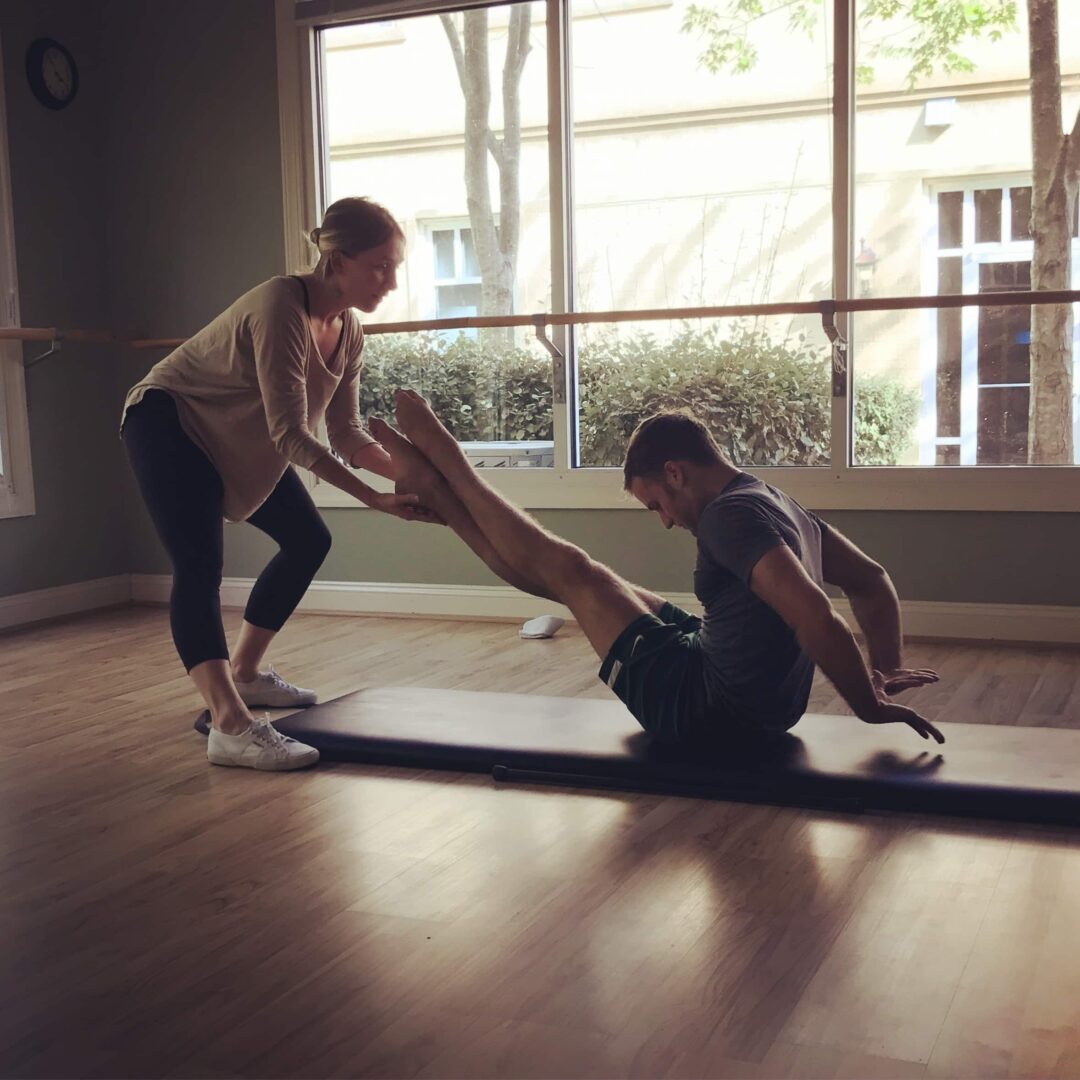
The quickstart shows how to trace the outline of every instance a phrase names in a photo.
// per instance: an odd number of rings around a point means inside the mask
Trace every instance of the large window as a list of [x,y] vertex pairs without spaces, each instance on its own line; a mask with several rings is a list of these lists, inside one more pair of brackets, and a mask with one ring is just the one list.
[[[24,383],[23,352],[19,342],[0,342],[0,518],[29,515],[34,512],[34,497],[31,471],[28,417]],[[0,66],[0,327],[17,326],[19,322],[18,299],[11,192],[6,122],[6,105],[3,94],[3,72]]]
[[[683,308],[772,302],[832,293],[828,53],[821,7],[808,27],[792,27],[782,18],[754,33],[757,62],[741,79],[699,64],[700,39],[683,30],[697,5],[685,0],[609,18],[593,18],[593,0],[571,0],[574,274],[576,310]],[[811,317],[601,324],[577,331],[579,465],[618,465],[634,422],[654,409],[683,405],[696,408],[741,466],[829,465],[828,342]]]
[[[548,198],[547,82],[543,4],[521,3],[512,6],[422,16],[393,22],[393,33],[380,21],[322,29],[317,36],[322,92],[318,105],[324,134],[324,203],[349,195],[369,195],[386,204],[405,228],[408,252],[397,290],[376,316],[387,321],[509,315],[550,309],[550,221]],[[553,464],[551,362],[530,331],[509,328],[369,337],[364,405],[385,410],[393,387],[410,384],[428,393],[459,440],[472,446],[477,465],[502,464],[515,447],[495,444],[524,443],[512,464]],[[356,102],[378,103],[378,107],[356,108]]]
[[[819,506],[969,506],[1066,509],[1069,477],[1035,479],[1023,466],[1078,463],[1077,320],[1072,304],[867,311],[837,321],[847,349],[832,348],[819,312],[700,319],[693,308],[952,294],[983,295],[1077,287],[1076,146],[1065,145],[1080,108],[1080,40],[1067,31],[1077,0],[1059,0],[1059,76],[1038,79],[1050,40],[1028,41],[1026,13],[1007,4],[980,5],[977,19],[960,0],[922,6],[856,3],[852,25],[842,7],[799,0],[746,5],[735,0],[551,0],[460,10],[428,0],[383,4],[379,16],[298,0],[296,23],[284,25],[316,63],[284,83],[284,116],[313,107],[314,183],[291,203],[295,224],[307,228],[319,206],[344,194],[373,194],[396,212],[408,232],[408,268],[378,321],[619,310],[672,312],[666,317],[549,328],[563,358],[554,362],[527,327],[369,337],[368,394],[375,403],[394,380],[410,379],[440,399],[460,440],[479,448],[518,442],[553,465],[538,506],[614,504],[608,468],[618,464],[633,424],[655,409],[686,404],[704,415],[737,463],[779,481]],[[1056,135],[1039,119],[1048,110],[1061,121]]]
[[[857,0],[859,81],[854,146],[856,171],[855,214],[861,253],[855,268],[865,295],[992,294],[1077,287],[1076,169],[1080,167],[1080,147],[1073,147],[1072,180],[1055,179],[1068,157],[1064,132],[1074,127],[1080,102],[1080,51],[1070,29],[1080,11],[1075,0],[1058,0],[1059,39],[1055,42],[1043,22],[1032,40],[1023,4],[1013,19],[1008,4],[885,6]],[[862,386],[890,377],[906,391],[898,406],[916,417],[916,434],[899,464],[935,467],[1065,465],[1079,463],[1076,314],[1065,305],[978,307],[866,314],[856,320],[853,346],[856,410]],[[971,31],[947,43],[943,37],[950,9],[970,20]],[[1060,55],[1061,77],[1031,79],[1032,72],[1047,71],[1051,48]]]

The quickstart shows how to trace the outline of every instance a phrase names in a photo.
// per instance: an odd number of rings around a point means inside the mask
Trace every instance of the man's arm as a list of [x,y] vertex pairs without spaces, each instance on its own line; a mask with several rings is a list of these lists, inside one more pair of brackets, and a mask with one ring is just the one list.
[[823,522],[821,529],[822,571],[825,581],[839,587],[850,601],[853,614],[864,636],[872,667],[882,672],[899,671],[902,665],[902,631],[899,601],[891,579],[882,566],[870,558],[840,533]]
[[890,701],[884,687],[876,687],[849,627],[832,606],[827,596],[808,575],[801,562],[785,544],[778,544],[760,558],[751,572],[750,588],[766,603],[773,608],[795,633],[800,646],[826,675],[859,718],[868,723],[904,722],[925,738],[932,735],[939,743],[945,740],[936,727],[913,710]]

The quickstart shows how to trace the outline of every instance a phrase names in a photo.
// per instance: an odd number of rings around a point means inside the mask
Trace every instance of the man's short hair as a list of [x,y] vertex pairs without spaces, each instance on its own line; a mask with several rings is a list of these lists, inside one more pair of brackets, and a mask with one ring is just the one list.
[[685,461],[703,465],[725,464],[726,459],[712,435],[703,423],[686,409],[659,413],[642,420],[631,435],[624,460],[624,489],[628,491],[634,477],[650,479],[662,474],[666,461]]

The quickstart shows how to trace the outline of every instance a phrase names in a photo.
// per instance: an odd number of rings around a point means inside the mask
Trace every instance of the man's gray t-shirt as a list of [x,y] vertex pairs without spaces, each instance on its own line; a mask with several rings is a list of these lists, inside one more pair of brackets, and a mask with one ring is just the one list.
[[781,543],[792,549],[816,584],[822,585],[820,520],[788,496],[746,473],[739,473],[702,512],[697,527],[698,558],[694,576],[694,591],[706,611],[699,639],[703,652],[706,690],[710,707],[742,725],[787,731],[805,711],[813,679],[815,665],[799,646],[793,631],[770,606],[755,595],[749,584],[752,570],[763,555]]

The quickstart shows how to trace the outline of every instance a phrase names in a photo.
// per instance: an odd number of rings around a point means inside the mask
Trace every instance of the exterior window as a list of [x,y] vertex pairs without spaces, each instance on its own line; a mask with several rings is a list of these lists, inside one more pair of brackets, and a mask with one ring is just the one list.
[[431,234],[434,266],[435,318],[446,318],[475,316],[480,312],[482,283],[471,229],[466,225],[433,229]]
[[[923,403],[923,430],[930,433],[922,454],[936,465],[1027,465],[1029,442],[1031,310],[1026,307],[943,309],[934,314],[936,369],[932,394]],[[1031,290],[1031,184],[1004,184],[987,187],[939,188],[931,193],[931,228],[927,233],[936,270],[936,294],[1005,293]],[[1080,244],[1073,235],[1073,264],[1080,255]],[[1080,355],[1074,344],[1074,367]]]

